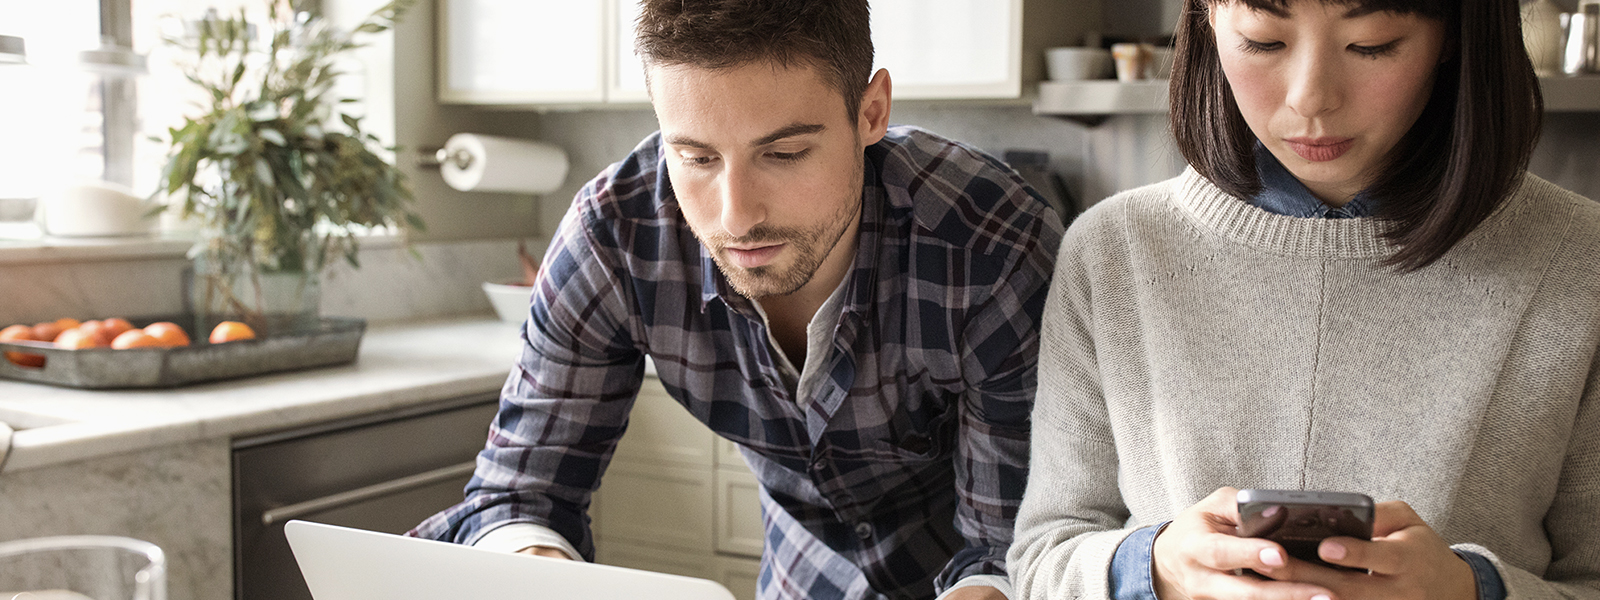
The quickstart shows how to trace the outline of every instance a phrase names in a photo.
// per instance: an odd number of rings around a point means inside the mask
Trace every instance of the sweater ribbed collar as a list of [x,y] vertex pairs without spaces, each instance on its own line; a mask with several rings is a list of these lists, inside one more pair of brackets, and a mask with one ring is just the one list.
[[1190,167],[1174,183],[1177,189],[1172,190],[1172,201],[1201,227],[1236,243],[1282,255],[1310,258],[1343,259],[1367,259],[1388,257],[1395,248],[1381,237],[1382,223],[1374,218],[1332,219],[1299,218],[1273,214],[1216,187]]

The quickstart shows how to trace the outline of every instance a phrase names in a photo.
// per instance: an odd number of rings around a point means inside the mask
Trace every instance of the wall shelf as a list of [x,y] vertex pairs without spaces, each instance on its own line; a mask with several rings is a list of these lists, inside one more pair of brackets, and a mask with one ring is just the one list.
[[1543,77],[1540,80],[1546,112],[1600,112],[1600,74],[1568,77]]
[[[1034,104],[1034,114],[1055,116],[1094,126],[1115,115],[1166,114],[1168,109],[1168,79],[1124,83],[1114,80],[1100,80],[1061,82],[1048,81],[1040,83],[1038,96]],[[1600,76],[1545,77],[1540,80],[1547,112],[1600,112]]]
[[1034,114],[1055,116],[1094,126],[1115,115],[1165,114],[1168,106],[1168,79],[1126,82],[1114,80],[1094,80],[1061,82],[1047,81],[1040,83],[1038,97],[1034,104]]

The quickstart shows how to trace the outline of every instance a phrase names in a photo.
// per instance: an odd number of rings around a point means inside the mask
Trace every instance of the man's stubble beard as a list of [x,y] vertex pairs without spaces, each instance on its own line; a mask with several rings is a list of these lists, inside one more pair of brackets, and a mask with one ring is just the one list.
[[[776,228],[759,225],[741,239],[721,234],[708,237],[695,233],[703,245],[710,249],[713,260],[735,291],[748,298],[755,299],[770,296],[781,296],[793,293],[807,285],[815,276],[821,265],[842,240],[852,223],[859,220],[862,205],[860,183],[864,174],[864,158],[856,166],[854,201],[844,204],[827,223],[812,228]],[[725,247],[733,243],[768,243],[773,242],[785,243],[795,254],[791,266],[779,272],[772,265],[746,269],[730,264]],[[833,224],[837,227],[831,230],[828,224]],[[826,244],[819,241],[829,239]]]

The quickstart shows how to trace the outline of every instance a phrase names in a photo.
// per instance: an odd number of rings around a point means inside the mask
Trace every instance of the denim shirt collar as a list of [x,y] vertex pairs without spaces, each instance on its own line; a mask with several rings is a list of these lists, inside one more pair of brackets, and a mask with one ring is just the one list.
[[1331,207],[1319,200],[1258,141],[1255,146],[1255,155],[1257,170],[1262,186],[1261,190],[1252,200],[1252,204],[1269,212],[1288,217],[1337,219],[1371,217],[1376,209],[1376,202],[1365,192],[1360,193],[1342,207]]

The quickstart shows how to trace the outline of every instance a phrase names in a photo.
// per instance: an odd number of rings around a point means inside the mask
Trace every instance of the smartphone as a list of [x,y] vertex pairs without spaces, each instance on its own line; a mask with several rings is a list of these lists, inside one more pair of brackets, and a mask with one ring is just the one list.
[[1356,570],[1323,562],[1317,555],[1317,549],[1323,538],[1339,536],[1371,540],[1374,509],[1373,500],[1364,494],[1320,491],[1245,489],[1237,493],[1236,500],[1240,517],[1237,529],[1238,536],[1269,539],[1281,545],[1290,556],[1315,564],[1343,570]]

